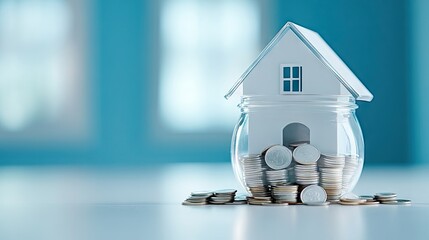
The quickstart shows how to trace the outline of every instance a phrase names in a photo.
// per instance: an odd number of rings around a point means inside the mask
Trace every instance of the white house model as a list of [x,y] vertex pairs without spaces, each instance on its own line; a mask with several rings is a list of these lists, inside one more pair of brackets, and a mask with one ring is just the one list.
[[[369,91],[339,57],[317,33],[288,21],[264,49],[258,57],[242,75],[225,96],[227,100],[242,84],[244,97],[269,97],[273,106],[277,101],[282,104],[301,98],[310,99],[323,99],[323,97],[343,97],[347,99],[353,98],[356,100],[371,101],[373,96]],[[333,111],[322,114],[315,112],[315,108],[304,108],[299,111],[289,111],[285,108],[272,107],[261,111],[249,111],[248,116],[248,150],[249,154],[261,153],[267,147],[278,144],[286,146],[295,141],[307,141],[316,146],[321,152],[330,153],[338,153],[341,143],[336,140],[339,129],[335,122],[337,112]]]

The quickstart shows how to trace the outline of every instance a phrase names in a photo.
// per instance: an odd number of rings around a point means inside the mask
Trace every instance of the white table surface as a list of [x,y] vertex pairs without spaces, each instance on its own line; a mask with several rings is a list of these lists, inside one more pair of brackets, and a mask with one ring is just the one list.
[[268,207],[243,205],[231,206],[182,206],[181,203],[192,190],[211,190],[223,188],[236,188],[243,192],[236,182],[229,164],[177,164],[165,166],[122,168],[46,167],[0,167],[0,239],[80,239],[107,239],[217,239],[363,239],[429,239],[429,168],[389,167],[365,168],[359,183],[354,192],[358,194],[370,194],[383,191],[392,191],[398,193],[399,197],[413,200],[412,206],[344,206],[332,205],[327,207],[293,206]]

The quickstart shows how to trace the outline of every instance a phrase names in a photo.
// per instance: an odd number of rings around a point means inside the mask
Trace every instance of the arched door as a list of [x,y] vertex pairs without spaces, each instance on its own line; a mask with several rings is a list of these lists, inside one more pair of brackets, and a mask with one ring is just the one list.
[[289,146],[289,144],[294,143],[301,142],[305,142],[310,143],[310,129],[305,125],[301,123],[293,123],[289,124],[283,128],[283,145],[285,146]]

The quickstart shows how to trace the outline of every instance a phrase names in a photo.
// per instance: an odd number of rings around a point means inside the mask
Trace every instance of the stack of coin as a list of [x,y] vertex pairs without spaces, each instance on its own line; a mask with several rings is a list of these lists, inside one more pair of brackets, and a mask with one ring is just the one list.
[[381,203],[383,204],[398,205],[407,205],[411,204],[411,200],[405,199],[396,199],[392,201],[385,201]]
[[396,203],[397,198],[396,200],[397,194],[395,193],[376,193],[375,195],[375,199],[381,203],[384,204],[392,203]]
[[261,205],[268,204],[272,203],[272,201],[271,197],[267,196],[269,197],[247,197],[247,202],[251,205]]
[[362,205],[378,205],[379,203],[380,202],[376,200],[373,195],[362,195],[358,197],[361,199],[367,200],[364,202],[360,204]]
[[[181,204],[186,205],[205,205],[209,204],[224,205],[239,205],[248,203],[254,205],[275,206],[293,204],[298,204],[298,194],[300,191],[300,199],[305,205],[316,206],[325,206],[330,204],[326,202],[327,198],[327,194],[323,187],[316,185],[303,186],[301,185],[279,185],[272,188],[272,196],[250,196],[242,195],[236,196],[237,189],[230,189],[218,190],[213,192],[209,191],[200,191],[192,192],[190,196]],[[354,206],[355,205],[378,205],[379,203],[395,205],[407,205],[411,204],[411,200],[396,198],[396,193],[378,193],[374,195],[366,195],[358,196],[352,193],[347,193],[340,198],[338,203],[342,205]]]
[[343,188],[343,171],[345,164],[345,156],[338,156],[324,155],[322,154],[318,162],[319,169],[320,173],[320,184],[326,191],[328,195],[328,200],[332,201],[333,200],[338,200],[342,194]]
[[274,198],[274,202],[277,203],[297,203],[298,187],[298,185],[280,185],[272,187],[272,197]]
[[339,204],[344,205],[358,205],[366,203],[367,201],[368,200],[364,199],[358,197],[356,198],[340,198]]
[[296,183],[296,179],[295,168],[296,163],[293,161],[289,166],[287,169],[288,173],[288,182],[292,183]]
[[266,176],[267,182],[270,186],[285,185],[290,183],[288,178],[288,171],[287,169],[283,169],[281,170],[267,170],[266,172]]
[[233,202],[229,202],[224,204],[227,205],[241,205],[249,203],[247,201],[247,195],[238,195],[238,196],[236,195]]
[[[289,176],[290,181],[294,183],[296,181],[295,176],[295,168],[296,162],[294,161],[292,161],[291,165],[287,168],[290,169]],[[308,144],[311,142],[306,141],[303,141],[299,142],[294,142],[289,144],[288,147],[292,152],[299,146],[304,144]]]
[[354,174],[355,174],[358,167],[358,160],[357,156],[353,155],[350,155],[345,157],[345,164],[343,170],[343,176],[342,180],[343,190],[347,192],[349,189],[350,184],[353,179]]
[[241,165],[243,169],[244,179],[248,187],[260,187],[265,185],[264,176],[264,172],[266,169],[263,162],[262,155],[258,154],[252,154],[254,155],[249,155],[241,156],[240,159]]
[[343,155],[333,155],[321,154],[321,156],[318,162],[319,167],[330,168],[338,168],[343,169],[345,165],[345,163],[346,157]]
[[197,192],[192,192],[190,196],[181,204],[186,205],[204,205],[208,204],[209,201],[213,194],[212,192],[204,191],[195,191]]
[[303,185],[307,185],[318,184],[319,182],[319,174],[317,170],[317,164],[310,164],[304,165],[300,164],[296,164],[294,168],[295,175],[296,179],[295,179],[297,184]]
[[257,187],[249,187],[249,191],[250,191],[253,197],[267,197],[271,196],[271,194],[269,186],[259,186]]
[[245,155],[240,158],[242,169],[243,167],[244,180],[246,184],[253,196],[263,197],[270,196],[270,190],[265,178],[265,171],[267,167],[264,162],[262,155],[258,154],[254,154],[252,155]]
[[295,160],[296,164],[294,168],[295,176],[295,180],[297,184],[303,185],[307,185],[318,184],[319,180],[319,174],[317,170],[317,162],[320,157],[320,152],[313,146],[309,144],[300,144],[294,149],[293,154],[293,159]]
[[234,202],[235,195],[237,191],[238,190],[232,189],[225,189],[221,190],[218,190],[213,193],[213,196],[210,197],[209,202],[209,203],[214,204],[222,204]]

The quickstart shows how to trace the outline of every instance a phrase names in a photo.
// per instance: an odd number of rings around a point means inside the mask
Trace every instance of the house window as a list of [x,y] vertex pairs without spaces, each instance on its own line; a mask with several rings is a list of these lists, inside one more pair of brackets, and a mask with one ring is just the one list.
[[256,57],[260,49],[260,0],[239,0],[235,1],[225,0],[210,1],[200,0],[163,0],[160,6],[160,41],[161,45],[160,62],[159,111],[162,124],[169,129],[176,132],[191,133],[224,130],[230,130],[236,121],[238,112],[234,103],[239,101],[240,92],[235,94],[237,98],[226,101],[223,97],[224,93]]
[[281,93],[285,94],[286,93],[295,93],[302,92],[302,66],[290,65],[281,65]]

